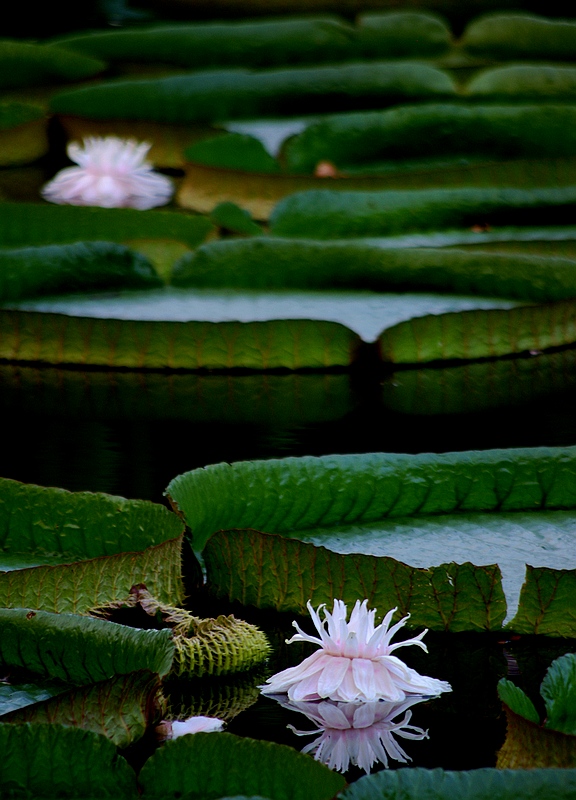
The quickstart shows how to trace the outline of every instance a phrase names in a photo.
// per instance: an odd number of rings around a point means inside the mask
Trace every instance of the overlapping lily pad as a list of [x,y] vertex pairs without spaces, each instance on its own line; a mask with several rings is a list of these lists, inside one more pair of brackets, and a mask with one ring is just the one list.
[[25,607],[49,611],[82,613],[97,605],[123,598],[135,583],[144,583],[161,600],[178,604],[182,597],[181,562],[182,524],[162,506],[147,502],[85,492],[71,493],[64,490],[39,487],[2,478],[0,484],[2,535],[0,545],[0,607]]
[[517,610],[509,625],[517,631],[570,636],[576,632],[576,607],[570,597],[576,583],[576,571],[565,555],[573,550],[576,498],[574,492],[575,450],[570,448],[536,449],[412,456],[376,454],[221,464],[183,474],[170,483],[167,494],[187,519],[196,549],[204,548],[210,586],[218,596],[256,606],[303,612],[309,598],[315,605],[339,596],[350,602],[364,596],[382,612],[394,606],[412,614],[411,623],[441,630],[496,630]]

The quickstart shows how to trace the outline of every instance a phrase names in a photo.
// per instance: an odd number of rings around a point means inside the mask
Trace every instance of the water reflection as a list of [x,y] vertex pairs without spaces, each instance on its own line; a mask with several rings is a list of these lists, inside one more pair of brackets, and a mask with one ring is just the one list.
[[347,772],[351,766],[356,766],[368,773],[378,762],[388,768],[390,760],[406,763],[412,760],[399,744],[396,737],[419,741],[429,738],[426,730],[409,724],[412,716],[411,707],[429,699],[421,696],[411,697],[400,703],[381,701],[354,703],[327,701],[291,702],[283,696],[275,696],[275,700],[286,709],[304,714],[317,727],[311,730],[298,730],[292,725],[287,726],[298,736],[316,736],[302,750],[330,768],[340,772]]

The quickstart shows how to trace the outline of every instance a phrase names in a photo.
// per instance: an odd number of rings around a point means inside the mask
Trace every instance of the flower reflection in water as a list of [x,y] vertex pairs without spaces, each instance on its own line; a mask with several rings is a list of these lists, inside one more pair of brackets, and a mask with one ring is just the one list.
[[420,741],[428,738],[428,732],[410,724],[412,712],[409,707],[428,699],[424,697],[412,697],[401,703],[378,701],[359,703],[347,703],[328,701],[304,702],[292,702],[276,697],[279,703],[287,709],[300,712],[317,725],[315,730],[301,731],[289,726],[297,736],[317,735],[316,739],[305,746],[303,752],[313,754],[315,759],[340,772],[345,772],[352,766],[358,766],[368,774],[375,763],[381,763],[387,768],[390,760],[406,763],[411,760],[395,738]]

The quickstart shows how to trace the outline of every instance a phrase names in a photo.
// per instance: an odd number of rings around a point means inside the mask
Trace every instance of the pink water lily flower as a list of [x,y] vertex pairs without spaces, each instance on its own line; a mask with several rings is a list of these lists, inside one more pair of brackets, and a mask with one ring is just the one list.
[[83,146],[74,141],[67,146],[68,157],[79,166],[65,168],[43,187],[42,196],[51,203],[112,208],[134,208],[143,210],[166,204],[172,196],[174,188],[170,179],[153,171],[152,165],[144,160],[152,144],[111,136],[107,137],[89,137],[83,140]]
[[[309,601],[307,607],[320,637],[312,636],[302,631],[296,622],[292,623],[298,632],[287,643],[299,641],[316,644],[321,648],[297,666],[289,668],[271,677],[261,689],[266,694],[287,694],[292,702],[326,699],[348,702],[384,700],[397,703],[413,695],[434,696],[452,689],[447,682],[421,675],[391,653],[399,647],[416,645],[427,651],[425,644],[421,641],[427,630],[412,638],[390,645],[391,639],[410,617],[407,616],[389,628],[395,609],[389,610],[380,625],[375,626],[375,610],[368,611],[366,599],[361,603],[357,601],[347,623],[347,607],[343,601],[335,599],[332,614],[322,604],[315,612]],[[321,609],[324,614],[324,620],[319,619]]]

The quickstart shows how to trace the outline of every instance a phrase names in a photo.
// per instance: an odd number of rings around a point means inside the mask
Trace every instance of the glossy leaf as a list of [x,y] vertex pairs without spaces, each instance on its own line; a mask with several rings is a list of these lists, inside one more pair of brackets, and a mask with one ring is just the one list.
[[3,311],[0,315],[0,358],[24,361],[39,361],[54,364],[75,364],[141,368],[229,369],[239,367],[254,369],[299,368],[320,368],[349,365],[360,340],[352,331],[337,323],[309,320],[275,320],[267,322],[155,322],[118,319],[98,319],[37,312]]
[[124,759],[118,755],[116,746],[104,737],[89,731],[83,731],[60,725],[22,725],[0,724],[0,748],[3,756],[0,762],[0,785],[6,796],[44,798],[75,798],[82,800],[93,798],[109,798],[116,800],[136,800],[137,795],[135,774]]
[[263,289],[278,288],[349,288],[382,291],[413,288],[539,301],[559,300],[576,296],[576,260],[526,255],[472,252],[466,250],[438,248],[387,249],[376,244],[362,242],[298,240],[262,237],[258,239],[224,240],[209,243],[182,257],[174,266],[173,283],[179,286],[253,288]]
[[454,96],[456,89],[447,73],[424,64],[404,62],[380,62],[376,63],[249,72],[245,70],[203,72],[152,80],[103,82],[97,85],[60,93],[52,99],[51,108],[55,113],[101,119],[135,119],[171,123],[206,122],[263,116],[314,113],[339,109],[379,106],[412,100],[429,99]]
[[[412,614],[411,624],[439,629],[462,630],[499,628],[507,611],[498,567],[493,564],[495,556],[502,565],[510,615],[517,603],[527,560],[542,559],[549,581],[539,588],[530,569],[520,602],[519,625],[525,631],[570,635],[567,630],[576,630],[576,612],[568,588],[576,573],[565,558],[571,547],[574,512],[576,497],[572,488],[575,459],[572,449],[537,449],[412,456],[378,454],[277,460],[216,465],[181,475],[172,481],[166,491],[188,522],[196,549],[203,548],[211,589],[219,596],[257,606],[304,613],[309,598],[315,606],[336,596],[351,602],[362,596],[382,611],[394,606]],[[550,582],[568,581],[567,589],[556,596]],[[526,601],[531,593],[541,598],[539,603]],[[545,530],[553,537],[544,544]],[[563,613],[563,623],[557,627],[559,614]]]
[[436,769],[413,768],[409,769],[387,770],[361,778],[339,795],[340,800],[395,800],[399,797],[422,800],[489,800],[496,797],[500,800],[538,800],[544,796],[549,800],[564,800],[576,790],[576,770],[547,769],[535,770],[499,770],[488,768],[467,771],[453,772]]
[[171,631],[167,630],[143,630],[101,620],[70,614],[60,614],[16,608],[12,609],[0,608],[0,662],[6,666],[26,669],[46,678],[57,678],[65,682],[81,686],[144,669],[164,675],[170,670],[174,653]]
[[187,149],[185,153],[186,160],[210,166],[267,173],[280,172],[280,167],[277,161],[267,151],[259,140],[249,135],[238,133],[226,133],[222,135],[199,142]]
[[85,612],[93,606],[124,597],[135,583],[146,583],[150,591],[163,601],[178,603],[182,596],[180,553],[183,527],[180,521],[163,507],[147,502],[85,492],[71,493],[64,490],[39,487],[2,478],[0,485],[0,606],[41,608],[50,611]]
[[319,239],[398,235],[402,233],[479,225],[542,224],[548,221],[558,224],[570,221],[576,199],[576,186],[531,190],[499,188],[428,189],[411,191],[353,192],[323,190],[297,193],[279,202],[270,218],[270,226],[272,235]]
[[167,211],[124,209],[107,209],[103,208],[26,203],[0,203],[0,247],[28,247],[34,245],[59,244],[72,242],[101,240],[119,242],[142,238],[147,239],[173,239],[194,247],[205,239],[212,227],[206,218]]
[[330,800],[344,785],[344,779],[313,760],[283,745],[237,737],[226,733],[199,734],[184,736],[167,744],[147,761],[139,776],[144,800],[167,800],[194,793],[206,800],[213,800],[242,793],[248,796],[260,795],[275,800]]
[[62,725],[89,730],[110,739],[117,747],[126,747],[143,736],[148,726],[159,718],[161,691],[161,685],[157,675],[141,670],[109,679],[92,685],[70,690],[51,699],[47,699],[0,717],[1,721],[19,725],[24,723]]
[[23,297],[60,291],[75,291],[124,287],[152,287],[161,285],[160,279],[147,259],[123,246],[107,242],[77,242],[73,244],[32,247],[17,249],[0,249],[0,299],[4,301]]

